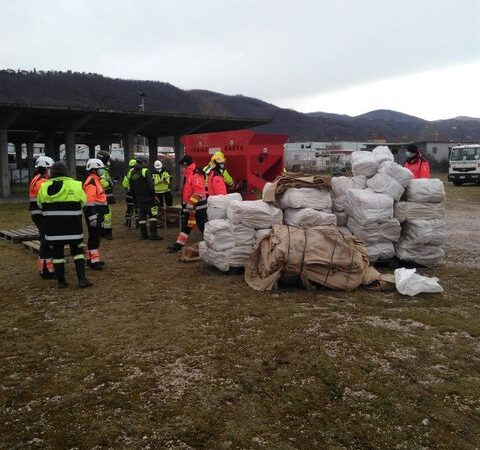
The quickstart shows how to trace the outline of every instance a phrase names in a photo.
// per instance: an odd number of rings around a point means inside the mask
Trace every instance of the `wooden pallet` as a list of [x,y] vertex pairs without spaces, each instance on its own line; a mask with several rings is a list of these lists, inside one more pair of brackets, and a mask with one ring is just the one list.
[[22,244],[24,248],[33,253],[38,255],[39,253],[40,245],[40,241],[36,240],[33,240],[29,241],[23,241]]
[[12,241],[12,243],[19,243],[25,241],[34,240],[38,240],[39,236],[38,229],[34,226],[28,226],[23,228],[14,230],[0,230],[0,238],[7,240]]

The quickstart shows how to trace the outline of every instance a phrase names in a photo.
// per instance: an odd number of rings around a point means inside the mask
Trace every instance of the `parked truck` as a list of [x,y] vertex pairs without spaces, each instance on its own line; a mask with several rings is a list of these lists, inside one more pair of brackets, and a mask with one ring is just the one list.
[[458,145],[451,148],[449,159],[449,168],[448,181],[453,183],[456,186],[460,186],[465,183],[480,183],[480,144],[470,144],[466,145]]

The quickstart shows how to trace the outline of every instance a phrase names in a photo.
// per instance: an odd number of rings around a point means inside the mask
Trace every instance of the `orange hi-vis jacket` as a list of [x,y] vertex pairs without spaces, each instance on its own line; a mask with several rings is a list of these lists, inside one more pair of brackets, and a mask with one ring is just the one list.
[[430,168],[429,164],[427,160],[423,158],[421,152],[419,152],[416,158],[410,161],[405,162],[405,168],[409,169],[415,179],[420,178],[430,178]]
[[84,207],[85,215],[88,221],[92,220],[97,218],[97,212],[101,212],[105,213],[108,211],[107,196],[103,187],[102,186],[100,177],[95,172],[91,172],[84,183],[83,188],[86,194],[87,201]]
[[29,186],[29,207],[31,215],[41,215],[42,211],[37,203],[37,196],[41,186],[44,182],[48,180],[48,176],[45,174],[37,173],[32,179]]
[[214,169],[209,172],[208,177],[208,192],[210,196],[217,195],[226,195],[227,191],[226,184],[223,176]]
[[195,162],[185,168],[184,175],[184,180],[182,192],[182,203],[186,205],[188,209],[201,209],[207,207],[204,175],[203,171],[197,168]]

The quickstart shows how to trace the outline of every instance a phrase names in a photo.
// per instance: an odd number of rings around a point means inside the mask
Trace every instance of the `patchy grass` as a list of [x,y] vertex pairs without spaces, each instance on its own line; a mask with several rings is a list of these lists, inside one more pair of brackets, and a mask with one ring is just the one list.
[[[408,298],[393,292],[356,291],[350,292],[286,290],[275,293],[257,293],[248,288],[240,275],[222,275],[200,264],[182,264],[165,251],[165,243],[138,241],[136,231],[126,231],[121,224],[122,205],[114,205],[115,240],[101,243],[107,267],[102,273],[88,273],[95,285],[92,289],[57,291],[54,282],[40,280],[35,271],[35,258],[18,246],[0,240],[2,262],[0,312],[0,393],[1,407],[0,448],[162,448],[183,449],[264,448],[287,449],[322,448],[480,448],[480,348],[478,255],[480,248],[473,232],[477,233],[480,190],[478,186],[447,187],[449,236],[446,265],[421,272],[439,277],[446,293]],[[31,223],[25,205],[4,204],[0,206],[0,229]],[[74,285],[73,267],[68,267],[67,275]],[[174,239],[175,229],[169,229],[169,238]]]

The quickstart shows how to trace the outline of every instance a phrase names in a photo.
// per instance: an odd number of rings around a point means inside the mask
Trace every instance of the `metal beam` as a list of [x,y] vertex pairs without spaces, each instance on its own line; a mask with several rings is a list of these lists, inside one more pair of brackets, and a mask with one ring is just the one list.
[[21,113],[21,110],[13,110],[2,120],[4,121],[0,121],[0,130],[8,130],[18,117]]
[[76,132],[96,115],[95,113],[88,113],[90,114],[85,114],[84,116],[79,118],[72,122],[71,126],[69,128],[70,131]]
[[155,117],[144,120],[140,123],[131,128],[126,132],[129,134],[137,134],[144,128],[150,125],[159,119],[157,118],[159,117]]
[[158,135],[152,135],[147,137],[148,138],[149,154],[149,167],[152,172],[153,170],[153,165],[156,160],[157,160],[158,154]]
[[128,164],[130,160],[134,157],[134,147],[135,135],[130,133],[125,133],[125,134],[123,138],[124,160],[124,164],[126,172],[128,169]]

